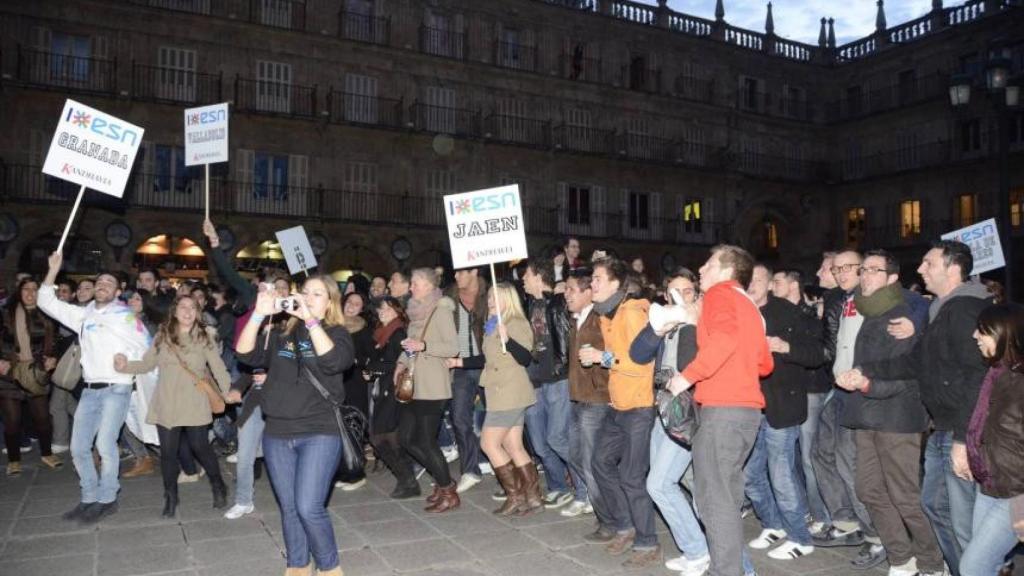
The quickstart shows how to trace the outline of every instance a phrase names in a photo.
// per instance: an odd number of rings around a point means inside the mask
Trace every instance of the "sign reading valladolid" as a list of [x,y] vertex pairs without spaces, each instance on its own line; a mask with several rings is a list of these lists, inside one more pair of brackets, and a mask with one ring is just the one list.
[[122,196],[144,133],[142,128],[70,99],[66,102],[43,166],[43,173],[116,197]]
[[974,264],[971,275],[975,275],[1006,266],[996,222],[993,218],[942,235],[942,240],[955,240],[965,243],[971,248]]
[[518,184],[444,196],[444,208],[449,236],[453,265],[455,269],[484,265],[528,257],[521,203]]
[[184,114],[185,142],[185,164],[189,166],[225,162],[229,161],[228,152],[228,121],[229,115],[227,102],[203,107],[185,109]]

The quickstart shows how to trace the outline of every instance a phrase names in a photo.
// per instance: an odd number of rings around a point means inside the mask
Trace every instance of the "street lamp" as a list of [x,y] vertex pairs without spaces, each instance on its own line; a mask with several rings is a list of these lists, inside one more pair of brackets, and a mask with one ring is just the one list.
[[[1000,239],[1006,263],[1004,269],[1004,289],[1009,300],[1014,298],[1011,269],[1013,262],[1011,203],[1009,189],[1009,166],[1008,162],[1010,109],[1015,108],[1019,105],[1021,77],[1010,78],[1011,62],[1008,57],[1008,50],[1001,46],[994,46],[990,51],[989,59],[985,67],[985,78],[989,101],[994,108],[998,127],[998,154],[999,186],[997,218],[999,225]],[[967,74],[957,74],[950,77],[949,95],[951,104],[955,109],[967,109],[971,99],[971,89],[974,78]]]

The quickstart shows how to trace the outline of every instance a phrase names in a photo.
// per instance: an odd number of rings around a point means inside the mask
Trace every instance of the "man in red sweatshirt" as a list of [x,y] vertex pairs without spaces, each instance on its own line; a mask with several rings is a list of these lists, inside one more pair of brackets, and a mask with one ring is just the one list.
[[760,378],[769,375],[774,367],[765,332],[765,324],[757,307],[746,294],[754,264],[752,256],[740,247],[720,244],[712,249],[710,258],[700,269],[700,288],[704,294],[702,310],[697,325],[698,353],[694,360],[668,383],[668,388],[676,395],[696,384],[695,399],[699,406],[699,426],[693,441],[693,461],[696,503],[705,527],[711,556],[709,576],[733,576],[752,569],[742,569],[743,533],[741,510],[744,494],[743,465],[751,451],[756,438],[765,401],[760,386]]

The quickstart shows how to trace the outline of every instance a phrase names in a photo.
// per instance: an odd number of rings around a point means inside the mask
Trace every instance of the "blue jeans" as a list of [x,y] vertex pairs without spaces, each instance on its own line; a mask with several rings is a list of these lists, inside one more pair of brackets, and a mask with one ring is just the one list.
[[262,441],[265,424],[260,407],[258,405],[238,431],[238,444],[236,470],[235,504],[241,506],[248,506],[253,504],[254,483],[254,468],[255,460],[261,455]]
[[543,463],[548,491],[569,492],[566,480],[566,464],[570,457],[569,426],[571,415],[568,380],[562,380],[553,383],[545,384],[535,389],[536,403],[527,408],[525,415],[526,428],[533,450]]
[[341,437],[334,435],[313,435],[290,438],[265,435],[263,444],[267,469],[280,507],[288,567],[299,568],[309,565],[311,551],[317,570],[326,571],[340,565],[332,522],[325,505],[341,455]]
[[1012,526],[1008,499],[993,498],[979,492],[976,496],[973,510],[972,539],[963,551],[959,567],[960,576],[992,576],[998,573],[1007,555],[1016,545],[1018,540]]
[[[115,385],[100,389],[83,389],[74,417],[71,442],[71,450],[73,462],[80,479],[82,503],[109,503],[116,500],[119,489],[118,475],[119,469],[119,459],[117,441],[128,411],[131,394],[131,385]],[[92,455],[94,442],[101,459],[101,473],[97,475]]]
[[973,482],[967,482],[955,476],[950,459],[953,442],[953,432],[936,430],[929,436],[925,450],[924,475],[922,486],[922,504],[934,530],[941,550],[947,565],[953,575],[957,575],[963,549],[971,539],[975,486]]
[[808,414],[806,420],[800,427],[800,445],[802,465],[809,510],[813,520],[828,525],[832,524],[828,510],[820,493],[812,461],[813,448],[819,425],[821,414],[827,393],[807,393]]
[[480,439],[475,427],[475,399],[480,389],[479,384],[481,370],[457,369],[453,371],[451,409],[451,418],[459,454],[461,473],[468,474],[480,475],[479,465],[481,458]]
[[[602,501],[601,494],[594,477],[593,468],[597,435],[606,416],[611,407],[607,404],[594,404],[574,401],[571,406],[570,449],[569,467],[576,486],[575,499],[579,501],[589,501],[601,526],[612,529],[611,519]],[[581,478],[583,481],[576,482],[575,478]]]
[[655,419],[654,408],[645,407],[622,411],[614,409],[609,410],[597,436],[596,453],[594,464],[594,474],[616,531],[622,533],[631,528],[635,529],[634,550],[648,549],[657,546],[654,506],[646,486],[647,472],[650,465],[650,435]]
[[800,433],[799,425],[775,430],[769,425],[763,417],[752,451],[745,468],[745,492],[764,528],[786,531],[789,540],[802,545],[811,545],[812,541],[806,522],[807,508],[806,497],[798,477],[796,446]]
[[668,525],[678,548],[690,559],[700,558],[708,554],[707,541],[694,513],[692,506],[679,485],[680,479],[692,462],[691,451],[668,436],[660,422],[656,420],[652,430],[650,442],[650,466],[646,484],[647,490]]

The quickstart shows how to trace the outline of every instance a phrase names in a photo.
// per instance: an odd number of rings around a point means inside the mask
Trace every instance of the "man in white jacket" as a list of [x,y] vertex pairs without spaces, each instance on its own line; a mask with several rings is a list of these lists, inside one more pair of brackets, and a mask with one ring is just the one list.
[[[125,304],[117,300],[120,289],[119,279],[112,273],[100,273],[95,279],[95,294],[93,302],[84,307],[73,306],[57,299],[54,282],[62,264],[62,253],[54,252],[49,258],[49,270],[39,291],[39,308],[79,336],[84,387],[75,413],[71,442],[71,452],[76,470],[80,478],[81,502],[62,517],[66,520],[76,520],[89,525],[117,511],[118,475],[119,462],[117,440],[126,417],[132,390],[132,376],[114,371],[114,356],[120,353],[131,359],[140,359],[151,343],[150,335],[142,323]],[[92,457],[93,442],[101,458],[101,470],[98,477]]]

